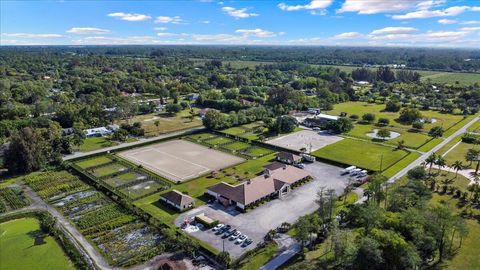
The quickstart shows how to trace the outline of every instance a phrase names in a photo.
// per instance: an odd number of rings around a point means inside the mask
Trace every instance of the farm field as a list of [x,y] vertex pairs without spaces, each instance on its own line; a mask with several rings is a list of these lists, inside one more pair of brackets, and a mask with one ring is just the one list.
[[40,225],[38,220],[34,218],[22,218],[0,223],[0,230],[2,233],[0,239],[0,269],[36,269],[40,270],[61,269],[75,269],[73,264],[64,253],[62,249],[53,237],[43,234],[40,229]]
[[253,123],[247,124],[230,128],[220,131],[226,134],[237,136],[245,139],[252,140],[258,140],[263,136],[267,135],[268,129],[264,126],[263,122],[255,122]]
[[78,170],[88,175],[96,181],[101,182],[109,186],[112,191],[122,194],[132,199],[138,199],[139,197],[154,193],[168,188],[170,184],[166,180],[154,175],[135,165],[131,164],[126,161],[122,160],[115,156],[107,155],[102,155],[84,159],[74,162],[74,167]]
[[352,165],[370,170],[379,171],[382,163],[382,170],[386,169],[398,161],[405,157],[408,153],[402,150],[397,150],[392,147],[385,146],[358,140],[347,138],[336,143],[327,146],[312,153],[315,156],[325,159],[345,164]]
[[[86,185],[75,176],[70,175],[70,183],[77,182],[79,184],[61,187],[60,183],[67,176],[68,172],[48,172],[50,173],[36,174],[26,178],[26,182],[39,194],[63,194],[45,198],[74,224],[85,237],[91,241],[107,260],[111,264],[117,266],[131,266],[163,252],[162,237],[159,232],[142,221],[137,217],[111,200],[103,194]],[[45,186],[37,184],[48,180],[51,186]],[[51,189],[58,189],[60,185],[63,192],[52,192]],[[81,189],[76,187],[81,185]]]
[[30,205],[30,201],[26,196],[23,191],[19,188],[15,188],[8,187],[4,188],[0,188],[0,213],[2,213],[22,208],[27,206]]
[[[131,124],[137,122],[142,123],[142,127],[145,131],[145,136],[149,137],[171,132],[177,131],[189,128],[198,127],[202,126],[202,122],[198,116],[198,109],[194,108],[195,116],[191,121],[189,118],[191,112],[187,109],[181,111],[175,115],[171,115],[165,112],[157,113],[153,113],[141,115],[137,115],[129,119],[116,122],[119,125],[127,122]],[[158,127],[154,124],[158,120]]]

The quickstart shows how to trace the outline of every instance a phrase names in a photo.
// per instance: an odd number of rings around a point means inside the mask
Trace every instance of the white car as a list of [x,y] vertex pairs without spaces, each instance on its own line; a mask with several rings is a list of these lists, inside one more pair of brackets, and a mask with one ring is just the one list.
[[244,235],[239,236],[239,237],[235,242],[235,244],[240,244],[246,240],[247,238],[247,236],[243,234]]
[[239,231],[237,231],[231,235],[229,239],[230,240],[232,241],[237,239],[241,234],[241,232]]
[[219,230],[225,226],[225,225],[220,223],[220,224],[217,225],[211,230],[215,231]]

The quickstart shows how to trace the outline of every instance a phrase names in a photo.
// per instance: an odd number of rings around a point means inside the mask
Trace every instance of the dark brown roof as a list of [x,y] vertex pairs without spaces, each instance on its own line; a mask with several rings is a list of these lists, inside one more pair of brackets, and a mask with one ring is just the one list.
[[287,165],[284,164],[279,162],[274,161],[276,162],[273,162],[264,166],[264,168],[270,170],[270,171],[274,171]]
[[194,202],[193,198],[180,192],[176,190],[171,190],[173,191],[170,191],[161,195],[161,197],[177,205],[183,206],[181,205],[188,205]]
[[301,156],[299,156],[289,152],[281,152],[277,154],[277,157],[281,159],[294,161],[301,160]]

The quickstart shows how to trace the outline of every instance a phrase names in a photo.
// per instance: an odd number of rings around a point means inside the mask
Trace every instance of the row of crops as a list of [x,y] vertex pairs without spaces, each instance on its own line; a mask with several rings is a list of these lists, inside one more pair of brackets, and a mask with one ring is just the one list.
[[135,165],[114,156],[106,155],[102,155],[78,161],[74,163],[74,168],[78,169],[87,174],[92,178],[105,184],[111,190],[134,200],[144,197],[169,188],[170,184],[156,175],[149,173]]
[[76,226],[82,234],[94,244],[103,255],[112,265],[126,267],[147,260],[163,252],[163,237],[158,230],[150,226],[100,192],[87,185],[75,176],[63,171],[58,172],[47,172],[25,177],[25,182],[30,185],[33,189],[56,208]]
[[269,149],[251,144],[247,142],[238,141],[233,138],[213,134],[209,133],[201,133],[187,136],[186,139],[190,141],[214,148],[248,159],[255,159],[273,153],[273,151]]
[[22,208],[27,206],[30,205],[30,201],[28,198],[20,188],[15,187],[11,188],[12,187],[9,187],[5,188],[1,188],[0,191],[0,213],[2,213]]

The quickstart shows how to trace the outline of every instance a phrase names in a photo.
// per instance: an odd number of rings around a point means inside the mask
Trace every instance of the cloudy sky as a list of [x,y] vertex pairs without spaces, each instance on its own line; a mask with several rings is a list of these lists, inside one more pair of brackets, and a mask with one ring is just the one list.
[[307,1],[303,0],[289,1],[219,1],[209,0],[175,1],[128,1],[124,0],[44,1],[18,1],[0,0],[0,45],[86,45],[135,44],[261,44],[284,45],[356,45],[379,46],[473,47],[480,48],[480,0],[321,0]]

